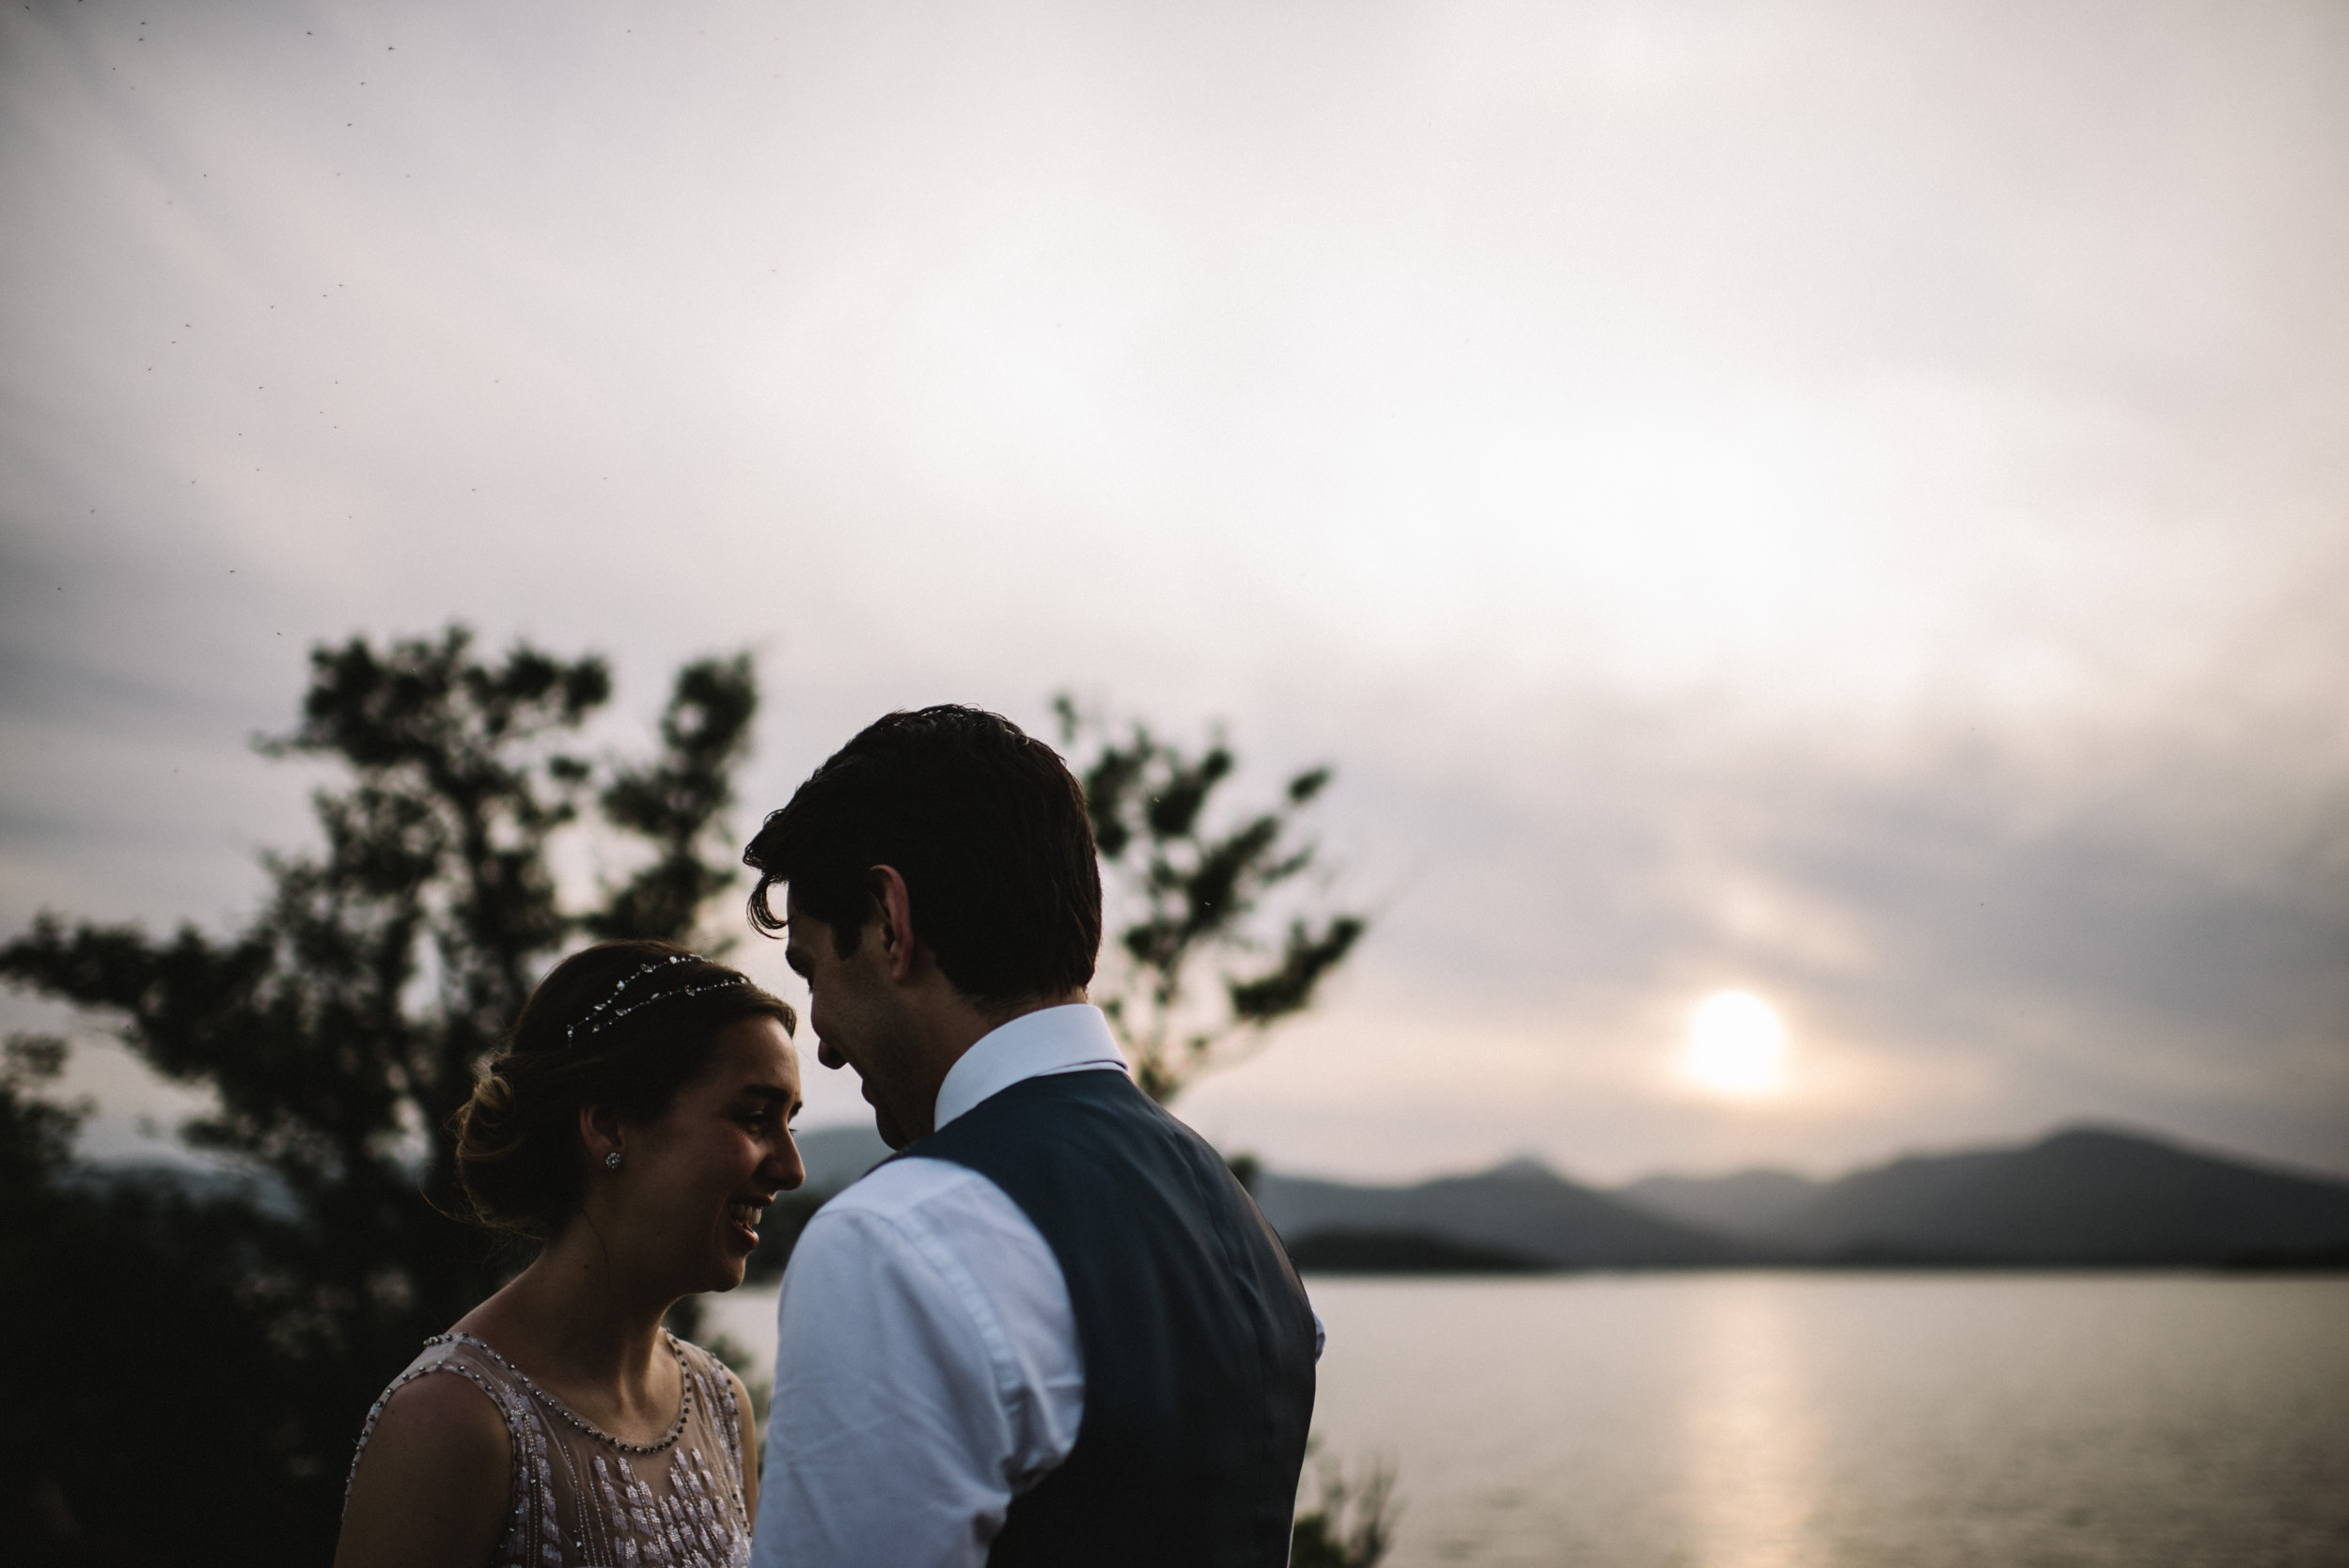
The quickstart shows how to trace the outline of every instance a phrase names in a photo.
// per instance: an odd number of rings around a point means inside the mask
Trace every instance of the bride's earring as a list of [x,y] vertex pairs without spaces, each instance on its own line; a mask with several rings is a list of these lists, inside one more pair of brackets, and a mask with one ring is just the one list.
[[619,1168],[622,1162],[622,1157],[619,1152],[614,1151],[607,1154],[603,1163],[608,1170],[616,1171]]

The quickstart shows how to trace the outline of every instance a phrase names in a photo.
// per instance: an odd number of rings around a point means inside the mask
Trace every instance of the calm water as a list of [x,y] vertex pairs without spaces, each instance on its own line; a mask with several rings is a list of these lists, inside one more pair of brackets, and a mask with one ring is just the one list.
[[[1333,1455],[1395,1460],[1403,1509],[1391,1564],[1580,1565],[1584,1568],[2016,1568],[2020,1565],[2349,1565],[2349,1280],[2190,1277],[1719,1274],[1471,1281],[1309,1279],[1330,1334],[1315,1422]],[[772,1348],[772,1290],[726,1300],[715,1321],[747,1344]]]

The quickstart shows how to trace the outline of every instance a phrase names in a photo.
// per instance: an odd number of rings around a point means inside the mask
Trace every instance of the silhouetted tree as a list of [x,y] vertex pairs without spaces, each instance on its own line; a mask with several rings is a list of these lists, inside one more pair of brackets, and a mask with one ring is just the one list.
[[[746,652],[728,661],[702,661],[681,670],[660,727],[663,754],[648,765],[619,768],[598,800],[607,821],[656,845],[658,856],[611,895],[606,909],[585,917],[583,928],[601,939],[649,938],[678,939],[694,929],[701,911],[740,874],[739,845],[714,839],[733,801],[732,774],[746,754],[758,698],[750,657]],[[733,946],[731,934],[702,942],[702,949],[713,953]]]
[[1359,1482],[1350,1482],[1338,1463],[1323,1456],[1315,1472],[1315,1496],[1309,1503],[1302,1500],[1293,1524],[1291,1568],[1374,1568],[1389,1550],[1398,1507],[1394,1499],[1395,1468],[1388,1463],[1372,1461]]
[[[1325,765],[1291,777],[1276,799],[1224,830],[1212,825],[1216,791],[1234,774],[1237,760],[1220,739],[1195,755],[1135,724],[1120,741],[1063,695],[1054,699],[1065,746],[1073,754],[1084,742],[1090,757],[1074,762],[1087,795],[1108,895],[1110,961],[1092,991],[1126,1049],[1139,1085],[1160,1103],[1169,1102],[1203,1072],[1240,1059],[1263,1043],[1270,1027],[1310,1007],[1320,983],[1346,959],[1369,924],[1363,915],[1296,913],[1276,936],[1260,928],[1267,898],[1317,866],[1318,848],[1295,835],[1297,821],[1334,776]],[[1200,970],[1212,970],[1213,997],[1201,997]]]
[[[680,673],[654,761],[605,771],[565,746],[611,689],[601,659],[560,660],[522,645],[498,661],[478,658],[466,630],[453,626],[435,638],[317,649],[300,726],[259,745],[266,754],[329,756],[345,765],[350,782],[312,797],[324,846],[312,854],[264,856],[274,892],[246,930],[219,938],[185,924],[167,941],[132,926],[69,925],[48,914],[0,950],[0,977],[116,1018],[126,1044],[164,1076],[211,1090],[219,1109],[182,1129],[189,1143],[267,1174],[275,1204],[214,1202],[200,1216],[219,1231],[223,1289],[267,1344],[258,1363],[232,1332],[218,1353],[254,1375],[228,1408],[190,1408],[166,1381],[141,1386],[117,1410],[132,1420],[145,1400],[186,1441],[243,1420],[269,1433],[290,1487],[280,1524],[314,1560],[330,1545],[352,1442],[368,1403],[427,1335],[440,1331],[497,1285],[512,1262],[448,1216],[458,1201],[449,1121],[544,964],[573,933],[687,938],[703,903],[733,879],[732,853],[705,860],[758,700],[747,658],[696,663]],[[650,842],[654,858],[592,912],[563,910],[546,855],[553,836],[574,823],[603,773],[598,803],[613,829]],[[153,1478],[104,1465],[55,1471],[64,1520],[104,1520],[109,1504],[83,1483],[135,1489]],[[160,1285],[168,1247],[92,1275],[103,1294]],[[182,1541],[149,1539],[144,1561],[201,1556]],[[164,1321],[175,1307],[158,1297],[141,1311]]]

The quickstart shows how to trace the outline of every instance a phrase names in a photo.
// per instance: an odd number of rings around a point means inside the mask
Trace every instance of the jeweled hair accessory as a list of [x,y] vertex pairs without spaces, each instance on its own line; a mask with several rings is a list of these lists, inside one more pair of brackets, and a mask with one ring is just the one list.
[[622,997],[645,977],[681,963],[713,964],[710,960],[695,953],[681,953],[647,963],[620,980],[610,995],[566,1028],[566,1040],[574,1040],[583,1034],[592,1036],[638,1010],[670,1000],[753,983],[745,975],[729,970],[727,978],[703,984],[658,992],[617,1008]]

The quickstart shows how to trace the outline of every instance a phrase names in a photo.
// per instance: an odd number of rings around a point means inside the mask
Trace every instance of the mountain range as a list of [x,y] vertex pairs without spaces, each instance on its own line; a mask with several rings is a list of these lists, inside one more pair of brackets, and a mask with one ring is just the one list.
[[830,1126],[795,1133],[794,1140],[806,1172],[803,1191],[828,1195],[849,1184],[893,1153],[869,1121],[862,1123]]
[[1364,1237],[1432,1238],[1567,1267],[1707,1266],[1726,1263],[2039,1266],[2349,1265],[2349,1182],[2276,1170],[2123,1131],[2075,1126],[2025,1147],[1904,1157],[1822,1183],[1783,1171],[1751,1170],[1716,1178],[1654,1177],[1608,1191],[1580,1185],[1532,1161],[1514,1161],[1480,1175],[1388,1188],[1264,1176],[1258,1184],[1259,1202],[1278,1231],[1308,1257],[1343,1234],[1362,1257]]
[[1407,1186],[1368,1186],[1263,1172],[1254,1185],[1259,1205],[1282,1237],[1298,1250],[1326,1249],[1331,1238],[1351,1237],[1358,1253],[1371,1237],[1402,1254],[1414,1240],[1430,1238],[1553,1266],[1690,1266],[1750,1262],[1753,1249],[1734,1239],[1643,1209],[1568,1180],[1533,1160],[1515,1160],[1480,1174],[1440,1179]]
[[[1768,1168],[1706,1178],[1655,1176],[1607,1190],[1579,1184],[1529,1158],[1510,1161],[1484,1172],[1398,1185],[1360,1184],[1265,1171],[1255,1177],[1255,1197],[1303,1268],[1338,1271],[1478,1272],[1529,1268],[1629,1268],[1759,1265],[2203,1266],[2233,1264],[2349,1266],[2349,1182],[2267,1168],[2132,1132],[2073,1126],[2025,1146],[1903,1157],[1824,1182]],[[869,1125],[816,1129],[799,1137],[811,1200],[843,1187],[890,1152]]]

